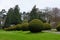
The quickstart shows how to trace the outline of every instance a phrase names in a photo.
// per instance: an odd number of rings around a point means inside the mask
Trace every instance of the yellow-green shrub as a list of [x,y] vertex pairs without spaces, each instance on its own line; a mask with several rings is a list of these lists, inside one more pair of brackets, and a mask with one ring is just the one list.
[[50,30],[51,29],[51,25],[48,23],[44,23],[43,26],[43,30]]
[[15,27],[17,26],[11,26],[7,28],[4,28],[4,30],[9,31],[15,30]]
[[11,26],[7,28],[4,28],[4,30],[9,31],[17,30],[21,30],[21,24],[16,24],[18,25]]
[[28,25],[29,27],[29,23],[25,22],[27,23],[22,23],[21,29],[24,31],[28,31],[29,30]]
[[21,24],[17,24],[15,29],[17,30],[21,30]]

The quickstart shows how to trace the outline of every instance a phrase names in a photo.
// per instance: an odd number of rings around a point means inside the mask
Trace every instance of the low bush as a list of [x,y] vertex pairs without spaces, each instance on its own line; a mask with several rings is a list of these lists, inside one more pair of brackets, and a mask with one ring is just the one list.
[[58,32],[59,30],[60,32],[60,24],[58,24],[56,28]]
[[28,31],[29,30],[28,25],[29,27],[29,23],[22,23],[21,29],[24,31]]
[[15,30],[15,26],[11,26],[7,28],[4,28],[4,30],[9,31]]
[[51,29],[51,25],[48,23],[44,23],[43,26],[43,30],[50,30]]
[[15,28],[15,29],[19,31],[20,29],[21,31],[21,27],[22,25],[21,24],[17,24]]
[[19,24],[17,25],[11,26],[7,28],[4,28],[4,30],[8,31],[12,31],[21,30],[21,25]]
[[29,24],[29,29],[30,31],[35,33],[36,32],[41,32],[43,28],[43,22],[42,21],[38,19],[36,19],[32,20]]

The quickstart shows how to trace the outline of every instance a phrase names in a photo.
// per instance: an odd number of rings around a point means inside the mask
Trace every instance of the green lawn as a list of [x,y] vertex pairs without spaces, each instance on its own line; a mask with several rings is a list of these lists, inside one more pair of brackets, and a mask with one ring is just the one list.
[[32,33],[19,31],[9,31],[11,32],[7,31],[0,31],[0,40],[60,40],[60,34],[49,33],[45,32],[39,33]]

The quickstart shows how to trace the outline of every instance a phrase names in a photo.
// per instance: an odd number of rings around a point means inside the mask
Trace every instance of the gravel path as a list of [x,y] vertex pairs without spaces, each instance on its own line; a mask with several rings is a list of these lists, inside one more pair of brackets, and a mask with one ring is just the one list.
[[60,32],[51,32],[53,33],[60,34]]
[[51,31],[42,31],[45,32],[49,32],[53,33],[60,34],[60,32],[55,31],[57,32]]

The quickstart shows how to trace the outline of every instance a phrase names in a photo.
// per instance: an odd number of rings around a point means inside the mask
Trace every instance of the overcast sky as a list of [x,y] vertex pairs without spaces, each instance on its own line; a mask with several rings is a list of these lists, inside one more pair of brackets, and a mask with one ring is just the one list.
[[31,10],[34,5],[35,5],[40,9],[42,9],[46,7],[52,7],[50,8],[56,7],[60,8],[60,0],[0,0],[0,11],[2,9],[6,9],[7,10],[11,7],[13,7],[18,4],[20,8],[20,10],[21,12],[26,11],[27,12]]

